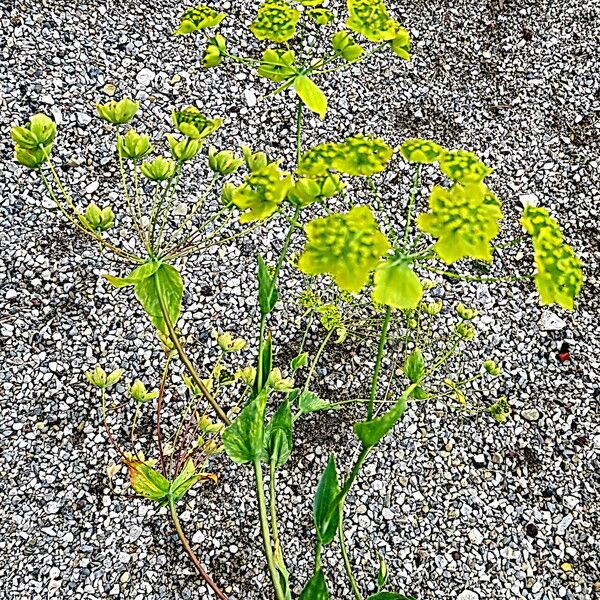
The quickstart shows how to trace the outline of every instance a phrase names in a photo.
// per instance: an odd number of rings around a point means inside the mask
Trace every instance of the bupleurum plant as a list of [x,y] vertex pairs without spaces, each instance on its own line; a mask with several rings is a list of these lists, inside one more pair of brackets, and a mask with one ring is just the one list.
[[[206,139],[223,124],[192,106],[172,114],[176,134],[167,136],[168,155],[153,155],[155,141],[129,127],[140,105],[128,99],[96,105],[99,116],[114,130],[123,204],[137,241],[133,247],[114,225],[124,218],[114,206],[78,205],[65,187],[51,158],[57,127],[47,115],[35,114],[26,126],[12,128],[16,161],[35,171],[66,220],[125,265],[118,275],[104,275],[117,288],[131,288],[157,333],[164,357],[162,376],[155,386],[136,379],[128,386],[126,403],[117,390],[123,371],[105,372],[99,365],[86,376],[101,395],[101,420],[117,456],[127,466],[131,487],[141,496],[169,508],[175,529],[196,570],[218,598],[228,598],[204,568],[183,531],[176,508],[192,485],[218,480],[208,467],[211,456],[223,452],[234,462],[252,467],[264,553],[276,600],[323,600],[330,597],[327,573],[321,559],[323,549],[337,539],[353,597],[363,600],[367,583],[354,572],[344,533],[344,503],[371,452],[393,429],[412,403],[436,400],[464,413],[486,413],[502,424],[511,414],[507,397],[488,398],[471,391],[473,381],[501,376],[501,369],[493,360],[483,360],[477,373],[463,373],[460,352],[475,338],[477,311],[462,304],[447,308],[430,292],[450,279],[484,282],[534,280],[542,304],[557,304],[571,311],[583,284],[582,264],[546,208],[527,206],[520,221],[533,246],[535,271],[524,274],[481,275],[481,265],[491,265],[497,249],[523,241],[521,237],[498,244],[503,203],[486,185],[491,169],[469,150],[450,150],[431,140],[409,139],[396,148],[367,133],[303,147],[306,109],[325,119],[328,99],[319,84],[328,74],[349,68],[382,51],[410,60],[410,35],[390,14],[382,0],[348,0],[346,17],[340,28],[336,12],[317,0],[269,0],[260,5],[249,31],[266,46],[260,57],[244,57],[229,49],[225,36],[214,31],[228,15],[205,5],[184,11],[175,34],[201,34],[204,40],[203,65],[209,69],[228,59],[275,83],[272,94],[295,89],[295,163],[286,167],[256,149],[242,148],[242,155],[209,147],[205,157],[213,174],[199,198],[182,217],[174,209],[181,178],[191,171]],[[241,361],[246,341],[228,332],[214,332],[220,352],[209,372],[195,365],[177,328],[183,296],[182,259],[219,243],[228,243],[280,216],[290,222],[274,265],[257,256],[258,299],[257,360],[253,366]],[[364,418],[353,425],[357,456],[347,473],[339,473],[335,455],[330,456],[313,498],[315,557],[313,575],[304,582],[288,571],[285,549],[278,530],[277,471],[292,456],[295,424],[306,414],[341,409],[347,405],[364,405]],[[317,366],[332,343],[369,342],[374,339],[376,356],[366,397],[330,402],[318,396],[313,387]],[[305,330],[290,364],[276,366],[268,321],[279,302],[299,305]],[[400,159],[414,166],[412,190],[393,190],[397,203],[383,203],[386,175]],[[447,184],[431,187],[427,211],[416,214],[423,165],[437,165]],[[382,557],[369,600],[408,600],[413,597],[387,590],[388,569]],[[154,448],[143,448],[138,438],[140,415],[151,406],[155,409]],[[280,292],[282,271],[293,268],[303,275],[304,288],[290,298]],[[185,394],[182,398],[172,384],[172,362],[178,358],[185,369]],[[306,351],[306,341],[317,323],[322,338],[314,354]],[[120,417],[129,420],[127,440],[120,439],[110,425]],[[364,183],[372,193],[369,202],[356,203],[356,191]],[[296,233],[304,240],[301,253],[289,251]],[[207,208],[212,193],[221,199],[218,211]],[[451,325],[442,325],[439,316],[452,309]],[[241,181],[228,180],[243,166],[246,171]],[[176,426],[165,428],[165,415]],[[119,468],[109,466],[110,478]],[[133,407],[124,417],[121,408]]]

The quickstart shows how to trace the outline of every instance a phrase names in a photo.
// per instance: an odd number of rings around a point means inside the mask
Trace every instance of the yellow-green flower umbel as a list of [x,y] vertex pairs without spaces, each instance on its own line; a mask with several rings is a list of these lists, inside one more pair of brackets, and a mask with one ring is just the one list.
[[223,19],[227,16],[226,13],[220,13],[205,5],[201,5],[196,7],[186,9],[181,17],[178,29],[173,34],[180,35],[192,33],[203,29],[215,27],[220,24]]
[[121,157],[130,160],[140,160],[152,151],[152,146],[148,135],[139,135],[135,130],[131,129],[124,136],[119,138],[118,151]]
[[174,111],[172,114],[172,119],[175,126],[181,133],[192,139],[202,139],[215,132],[223,123],[222,119],[210,119],[204,116],[196,107],[190,106],[181,111]]
[[99,115],[102,119],[112,124],[117,125],[128,123],[133,117],[139,109],[139,102],[135,102],[128,98],[125,98],[119,101],[111,101],[105,104],[97,103],[96,108]]
[[168,180],[174,175],[176,168],[176,162],[170,159],[168,159],[162,156],[159,156],[151,161],[144,162],[141,167],[141,171],[144,176],[150,180],[158,182]]
[[268,40],[277,43],[282,43],[292,38],[296,32],[296,26],[300,17],[300,12],[292,7],[284,0],[271,0],[263,3],[260,7],[256,17],[250,28],[253,34],[260,40]]

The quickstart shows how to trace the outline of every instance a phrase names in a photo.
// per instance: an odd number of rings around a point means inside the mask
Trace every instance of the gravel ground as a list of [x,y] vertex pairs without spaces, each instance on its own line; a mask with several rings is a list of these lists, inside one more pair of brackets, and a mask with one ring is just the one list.
[[[413,410],[370,461],[349,500],[347,524],[353,559],[367,578],[374,573],[377,549],[387,557],[392,584],[422,599],[591,599],[600,593],[599,415],[600,131],[600,7],[592,0],[515,0],[390,2],[390,9],[414,34],[414,59],[410,64],[379,58],[355,73],[330,79],[331,117],[323,124],[311,118],[308,143],[341,136],[340,132],[372,130],[394,143],[410,136],[432,137],[447,146],[473,148],[497,169],[490,183],[506,203],[507,221],[517,219],[522,198],[533,195],[558,216],[586,265],[586,287],[574,313],[539,308],[529,285],[498,285],[490,292],[478,284],[449,286],[445,299],[471,299],[486,315],[478,321],[478,347],[465,356],[465,362],[486,355],[501,361],[506,372],[501,384],[516,412],[504,427],[486,418],[462,418],[436,405]],[[149,131],[167,131],[169,110],[197,101],[212,115],[229,116],[216,141],[222,146],[252,141],[275,155],[282,154],[280,140],[290,136],[290,112],[279,97],[254,106],[266,90],[263,82],[235,67],[202,72],[193,43],[169,35],[183,6],[166,0],[109,2],[30,0],[1,6],[0,267],[0,598],[115,598],[155,600],[208,598],[208,593],[197,581],[161,511],[122,492],[126,474],[119,472],[111,489],[104,471],[112,457],[98,424],[97,401],[87,393],[82,374],[98,361],[153,381],[158,348],[139,310],[129,305],[127,293],[114,293],[98,275],[114,267],[84,240],[72,234],[45,201],[38,181],[12,163],[7,129],[39,110],[50,112],[61,126],[56,154],[72,166],[65,173],[80,201],[109,197],[116,188],[113,164],[105,161],[108,139],[92,112],[95,100],[106,98],[107,84],[142,101],[142,119]],[[182,519],[205,563],[233,600],[268,598],[249,474],[222,461],[220,486],[191,492]],[[270,223],[265,232],[228,249],[229,264],[216,252],[187,264],[183,331],[204,340],[213,326],[245,332],[252,321],[253,255],[257,249],[272,257],[282,242],[284,223]],[[297,458],[282,473],[282,525],[287,560],[299,587],[311,568],[310,496],[330,450],[340,450],[350,439],[350,419],[337,414],[308,420],[300,427]],[[361,375],[373,358],[363,349],[345,346],[324,365],[321,392],[365,391]],[[403,165],[389,182],[388,201],[405,196],[411,172]],[[295,325],[279,312],[274,328],[281,346],[295,339]],[[571,360],[560,363],[556,353],[565,340],[571,347]],[[350,598],[343,576],[335,586],[334,599]],[[229,26],[225,33],[241,45],[252,41]],[[249,18],[252,3],[246,1],[229,10]],[[522,269],[530,259],[507,253]],[[336,553],[325,554],[325,564],[339,564]]]

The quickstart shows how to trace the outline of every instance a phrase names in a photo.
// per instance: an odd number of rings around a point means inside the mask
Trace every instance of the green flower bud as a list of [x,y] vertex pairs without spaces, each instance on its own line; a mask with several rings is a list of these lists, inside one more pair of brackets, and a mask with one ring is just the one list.
[[215,331],[212,333],[215,337],[220,348],[225,352],[236,352],[242,350],[246,345],[246,341],[241,338],[233,338],[233,335],[229,332],[219,334]]
[[31,117],[30,121],[23,127],[18,126],[11,129],[11,136],[17,148],[32,150],[40,149],[51,145],[55,138],[56,134],[56,125],[54,121],[44,114],[39,113]]
[[249,171],[254,172],[266,166],[269,162],[267,157],[264,152],[259,152],[253,153],[251,149],[247,146],[243,146],[242,149],[244,159],[247,167]]
[[160,393],[157,391],[148,392],[144,384],[137,378],[130,387],[129,392],[132,397],[138,404],[142,404],[157,397]]
[[236,379],[241,379],[246,385],[251,386],[253,385],[256,378],[256,370],[253,366],[248,366],[241,370],[237,371],[234,375]]
[[29,149],[17,146],[15,152],[15,160],[24,166],[31,169],[37,169],[46,162],[51,151],[52,145],[36,149]]
[[174,111],[172,114],[172,120],[178,131],[192,139],[199,139],[204,138],[216,131],[223,123],[222,119],[210,119],[204,116],[196,107],[190,106],[181,111]]
[[470,341],[474,339],[475,335],[475,329],[470,323],[463,321],[454,326],[454,331],[455,335],[462,339],[466,341]]
[[105,389],[117,383],[120,379],[123,373],[123,369],[117,369],[108,374],[100,366],[96,366],[94,370],[85,373],[87,380],[94,386],[100,389]]
[[171,153],[174,159],[179,162],[189,161],[197,155],[202,145],[201,141],[197,139],[192,139],[188,137],[178,140],[172,134],[167,134],[167,138],[170,148]]
[[141,167],[141,171],[144,176],[150,180],[159,182],[171,179],[175,173],[176,167],[175,161],[160,156],[149,162],[144,162]]
[[345,60],[352,63],[360,59],[364,51],[363,47],[357,43],[355,41],[348,31],[340,31],[333,35],[332,42],[333,50],[341,57]]
[[455,309],[457,313],[463,320],[469,321],[475,318],[479,313],[474,309],[468,308],[460,302]]
[[233,203],[233,198],[236,187],[233,183],[228,182],[224,184],[222,189],[221,196],[221,201],[224,206],[228,206]]
[[427,303],[423,304],[422,309],[425,313],[434,316],[440,313],[442,306],[442,300],[438,300]]
[[115,217],[114,211],[108,206],[102,209],[101,209],[93,202],[91,202],[86,209],[81,221],[91,229],[98,232],[104,232],[109,230],[114,225]]
[[122,158],[132,160],[139,160],[152,151],[152,146],[148,135],[139,135],[134,129],[129,130],[125,136],[118,138],[117,148],[119,153]]
[[487,411],[497,422],[502,423],[506,422],[512,411],[505,396],[501,396],[494,404],[487,409]]
[[294,382],[293,378],[283,378],[280,368],[274,368],[270,373],[267,381],[267,385],[275,391],[288,392],[292,391],[294,386]]
[[222,58],[226,52],[226,39],[220,34],[218,34],[209,41],[203,59],[203,66],[206,68],[211,68],[216,66],[221,63]]
[[495,361],[490,359],[491,360],[488,360],[484,361],[483,366],[487,373],[493,376],[498,376],[502,373],[502,369],[497,365]]
[[236,158],[233,152],[226,150],[217,152],[217,150],[212,145],[209,149],[209,166],[211,170],[220,175],[227,175],[233,173],[238,170],[240,166],[244,163],[244,159]]
[[128,98],[124,98],[119,101],[111,101],[105,104],[97,103],[96,108],[99,115],[103,120],[115,125],[118,125],[127,123],[131,120],[138,110],[140,105],[139,102],[135,102]]

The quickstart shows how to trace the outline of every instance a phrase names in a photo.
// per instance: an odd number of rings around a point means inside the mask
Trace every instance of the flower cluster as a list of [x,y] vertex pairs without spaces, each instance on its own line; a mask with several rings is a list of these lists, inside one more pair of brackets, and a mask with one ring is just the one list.
[[374,42],[389,41],[393,40],[396,35],[398,24],[395,20],[391,18],[383,0],[348,0],[347,5],[348,5],[349,17],[346,24],[352,30],[364,36],[368,39]]
[[213,133],[222,126],[223,119],[210,119],[203,115],[196,107],[190,106],[181,111],[173,111],[172,116],[173,124],[180,132],[191,139],[202,139]]
[[23,127],[19,126],[11,128],[11,136],[15,144],[15,159],[21,164],[32,169],[38,169],[42,164],[46,162],[52,149],[52,145],[56,134],[56,125],[54,121],[44,114],[39,113],[31,117],[30,121]]
[[250,28],[251,32],[260,40],[268,40],[277,43],[282,43],[292,38],[296,32],[296,26],[300,16],[300,12],[292,7],[283,0],[268,0],[261,5],[259,9],[256,17]]
[[400,152],[405,159],[409,162],[425,164],[429,164],[437,162],[446,151],[438,144],[430,140],[418,139],[408,139],[400,146]]
[[381,232],[370,208],[366,206],[356,206],[344,214],[334,214],[313,220],[305,226],[307,241],[305,248],[298,261],[298,268],[307,275],[312,275],[329,273],[339,287],[350,292],[359,292],[367,282],[371,270],[376,266],[380,259],[391,247],[387,237]]
[[220,24],[223,19],[227,16],[225,13],[220,13],[207,6],[201,5],[194,8],[187,9],[182,15],[178,29],[173,32],[179,35],[192,33],[204,29],[214,27]]
[[565,243],[562,232],[556,220],[551,217],[546,209],[538,207],[526,206],[521,222],[527,231],[532,237],[536,268],[535,282],[542,304],[557,304],[569,310],[574,310],[574,300],[580,293],[583,283],[582,262],[573,249]]
[[435,185],[429,199],[430,212],[418,215],[417,222],[420,229],[438,239],[434,247],[436,252],[447,264],[451,264],[464,257],[468,257],[491,262],[492,250],[490,243],[499,233],[498,221],[503,217],[500,203],[483,183],[462,185],[456,182],[449,190]]
[[233,191],[232,198],[233,204],[243,210],[248,210],[240,216],[240,222],[245,223],[266,219],[276,212],[279,206],[285,199],[293,183],[291,175],[279,169],[277,163],[271,163],[255,170],[246,177],[244,183]]

